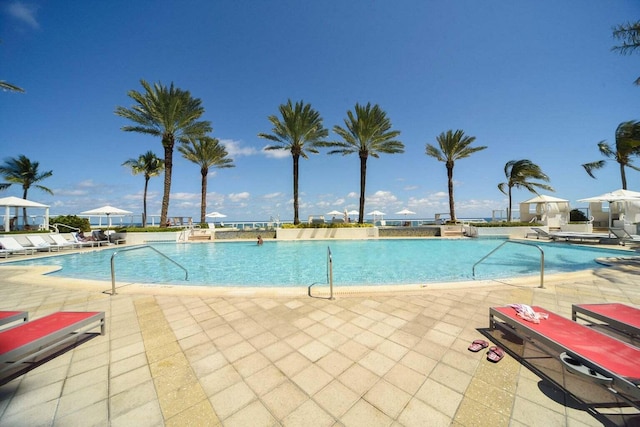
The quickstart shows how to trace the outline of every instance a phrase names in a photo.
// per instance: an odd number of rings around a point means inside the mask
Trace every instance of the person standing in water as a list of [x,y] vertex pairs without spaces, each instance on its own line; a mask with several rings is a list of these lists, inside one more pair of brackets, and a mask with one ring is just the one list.
[[263,240],[260,234],[259,236],[258,234],[257,239],[257,243],[258,245],[262,245],[263,244]]

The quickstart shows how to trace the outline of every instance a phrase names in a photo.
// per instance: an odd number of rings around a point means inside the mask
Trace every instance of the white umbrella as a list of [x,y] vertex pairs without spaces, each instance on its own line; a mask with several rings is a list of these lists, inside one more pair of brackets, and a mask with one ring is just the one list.
[[102,207],[87,211],[81,212],[82,215],[107,216],[108,220],[108,228],[110,228],[112,224],[111,219],[111,215],[125,215],[132,214],[132,212],[107,205]]
[[[44,225],[45,229],[48,229],[49,223],[49,206],[43,204],[20,198],[13,196],[8,196],[10,197],[0,198],[0,207],[5,207],[4,230],[9,232],[10,228],[10,207],[20,208],[18,207],[27,208],[45,208],[45,221]],[[16,217],[17,215],[17,208],[16,210]]]
[[380,216],[381,217],[385,215],[385,214],[377,210],[375,210],[371,212],[366,215],[372,215],[373,217],[373,223],[375,227],[376,217]]
[[348,211],[347,214],[350,215],[359,215],[359,211],[355,210],[350,210],[352,211]]
[[223,218],[227,216],[227,215],[220,213],[216,211],[213,212],[208,214],[207,213],[206,217],[217,218]]
[[334,210],[329,212],[328,211],[327,215],[341,215],[344,213],[336,210]]
[[578,201],[591,203],[592,202],[609,202],[609,208],[608,212],[609,216],[608,221],[608,227],[611,227],[611,203],[615,202],[630,201],[640,201],[640,192],[631,191],[629,190],[620,189],[611,192],[600,195],[578,200]]
[[395,214],[404,215],[413,215],[416,213],[407,209],[403,209]]
[[536,203],[540,203],[561,202],[568,202],[568,200],[555,197],[546,195],[539,195],[531,199],[525,201],[520,203],[530,203],[528,204]]

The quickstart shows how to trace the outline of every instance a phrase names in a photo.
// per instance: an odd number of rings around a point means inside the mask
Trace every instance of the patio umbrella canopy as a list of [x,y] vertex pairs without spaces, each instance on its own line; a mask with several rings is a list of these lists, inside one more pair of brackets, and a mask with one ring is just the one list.
[[583,199],[579,199],[580,202],[596,203],[609,202],[608,216],[609,214],[608,223],[608,227],[611,227],[611,203],[617,202],[632,201],[640,201],[640,192],[631,191],[631,190],[618,189],[614,191],[596,196],[591,197]]
[[403,209],[395,214],[404,215],[413,215],[416,213],[407,209]]
[[11,197],[0,198],[0,207],[5,207],[4,226],[5,232],[10,230],[10,207],[21,208],[45,208],[44,228],[48,229],[49,223],[49,206],[36,202],[25,199],[20,198],[13,196],[9,196]]
[[87,211],[81,212],[82,215],[97,216],[107,216],[108,220],[108,228],[111,228],[112,223],[111,218],[112,215],[125,215],[132,214],[132,212],[121,209],[111,206],[107,205],[102,207]]
[[215,218],[222,218],[226,217],[226,215],[218,212],[216,211],[213,212],[208,214],[207,213],[206,217]]

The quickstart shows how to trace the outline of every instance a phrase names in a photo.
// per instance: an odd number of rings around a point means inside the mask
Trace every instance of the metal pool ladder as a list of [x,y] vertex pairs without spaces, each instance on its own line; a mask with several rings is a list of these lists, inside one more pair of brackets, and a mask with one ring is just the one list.
[[116,251],[112,254],[110,263],[111,265],[111,271],[112,291],[111,295],[116,295],[115,278],[115,256],[120,252],[135,250],[143,249],[147,248],[151,249],[167,260],[175,264],[185,272],[185,280],[188,280],[188,271],[183,266],[160,251],[152,246],[148,245],[139,245],[121,249]]
[[501,248],[505,245],[509,243],[518,244],[535,247],[539,250],[541,255],[540,262],[540,284],[539,288],[544,288],[544,250],[538,245],[533,243],[510,240],[507,240],[494,249],[474,264],[472,270],[473,277],[475,278],[475,267],[495,252]]
[[[330,286],[330,294],[329,299],[334,301],[333,290],[333,275],[332,254],[330,248],[331,247],[327,247],[327,281]],[[308,296],[312,298],[311,292],[311,288],[318,283],[317,282],[308,286]]]

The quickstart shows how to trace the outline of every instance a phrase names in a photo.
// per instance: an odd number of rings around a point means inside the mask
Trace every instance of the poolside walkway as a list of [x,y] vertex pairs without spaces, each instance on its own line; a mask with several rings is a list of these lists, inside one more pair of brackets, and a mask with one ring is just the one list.
[[110,284],[59,279],[31,274],[26,268],[1,266],[0,309],[29,310],[32,319],[60,310],[106,311],[107,334],[93,339],[0,388],[0,426],[182,426],[186,425],[263,426],[392,426],[525,426],[602,425],[588,413],[564,404],[547,384],[508,355],[497,364],[486,361],[485,352],[473,353],[466,350],[471,340],[483,337],[476,329],[488,327],[488,307],[516,302],[539,305],[568,317],[572,303],[619,302],[640,306],[639,267],[625,264],[606,269],[546,277],[546,289],[539,289],[535,280],[496,282],[461,288],[431,286],[406,292],[339,293],[335,300],[306,297],[306,288],[296,295],[216,294],[210,290],[138,287],[123,287],[114,297],[107,294]]

